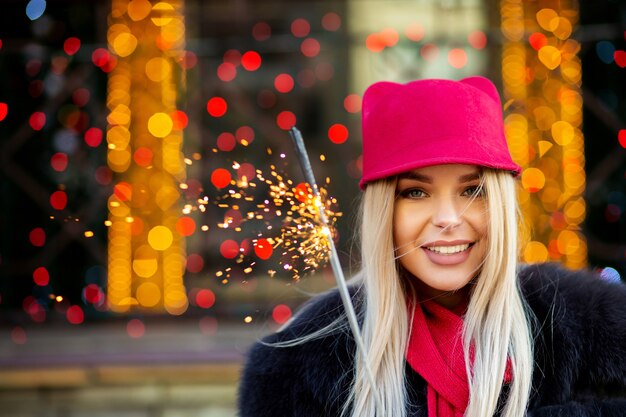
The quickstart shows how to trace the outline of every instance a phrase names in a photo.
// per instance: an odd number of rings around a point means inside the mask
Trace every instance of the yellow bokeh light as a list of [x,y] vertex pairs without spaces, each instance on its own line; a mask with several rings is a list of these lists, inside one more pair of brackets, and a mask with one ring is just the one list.
[[579,249],[581,242],[580,238],[576,232],[569,230],[564,230],[559,233],[557,240],[557,247],[560,253],[566,255],[570,255],[574,253]]
[[160,82],[166,79],[170,76],[171,72],[171,65],[167,59],[160,57],[156,57],[151,59],[146,63],[145,72],[149,79],[155,82]]
[[148,125],[148,129],[150,133],[154,136],[159,138],[163,138],[170,134],[173,128],[173,122],[171,118],[168,114],[164,113],[155,113],[149,118]]
[[159,2],[152,7],[152,16],[151,21],[157,26],[163,26],[168,24],[172,20],[172,16],[174,13],[174,7],[170,4],[163,2]]
[[557,27],[553,31],[556,37],[562,40],[568,39],[571,34],[573,29],[572,25],[568,19],[560,17],[557,22]]
[[118,56],[123,57],[127,57],[135,51],[138,42],[136,37],[130,33],[120,33],[113,41],[112,46],[113,50]]
[[568,202],[565,206],[564,210],[564,214],[567,222],[574,225],[581,224],[585,217],[586,208],[584,199],[580,198],[573,201]]
[[537,21],[541,27],[546,30],[551,32],[558,28],[559,22],[559,17],[557,13],[553,9],[545,8],[537,12],[536,15]]
[[540,263],[548,261],[548,251],[546,247],[543,243],[536,241],[530,241],[526,246],[524,250],[524,261],[527,263]]
[[539,60],[545,65],[548,69],[553,70],[559,66],[561,62],[561,54],[559,50],[553,46],[547,45],[541,48],[538,53]]
[[161,251],[168,249],[172,245],[173,241],[173,234],[171,230],[164,226],[160,225],[154,227],[149,231],[148,236],[148,242],[153,249]]
[[137,300],[139,304],[145,307],[153,307],[157,305],[161,299],[161,291],[159,287],[155,284],[151,282],[145,282],[137,287],[136,294]]
[[155,197],[155,201],[157,205],[161,210],[165,211],[171,207],[179,198],[180,194],[178,190],[172,186],[162,186],[157,192]]
[[540,170],[536,168],[528,168],[522,172],[522,185],[524,189],[530,192],[535,192],[540,190],[544,187],[546,179],[544,173]]
[[133,262],[133,271],[139,276],[143,278],[148,278],[153,276],[158,271],[158,253],[153,248],[148,245],[143,245],[135,250]]
[[571,143],[574,138],[575,133],[574,129],[570,123],[561,120],[554,123],[551,128],[552,137],[556,143],[562,146],[565,146]]
[[150,13],[152,9],[151,3],[147,0],[131,0],[128,5],[127,13],[130,18],[134,21],[139,21],[147,17]]

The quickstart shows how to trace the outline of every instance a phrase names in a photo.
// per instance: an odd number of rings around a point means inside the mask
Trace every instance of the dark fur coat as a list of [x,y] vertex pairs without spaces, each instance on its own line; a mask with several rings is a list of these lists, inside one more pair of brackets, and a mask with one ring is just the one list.
[[[570,271],[552,264],[525,266],[518,275],[527,302],[536,317],[536,325],[532,326],[535,337],[535,363],[528,417],[626,417],[626,286],[619,283],[608,283],[585,271]],[[348,329],[293,347],[271,347],[258,343],[252,347],[242,377],[238,400],[240,417],[300,417],[339,416],[353,375],[353,358],[355,346]],[[266,337],[265,342],[286,341],[315,331],[330,323],[342,313],[342,304],[338,293],[334,291],[312,300],[284,331]],[[410,402],[409,416],[426,416],[426,382],[407,365],[407,380]],[[359,294],[353,297],[358,308]]]

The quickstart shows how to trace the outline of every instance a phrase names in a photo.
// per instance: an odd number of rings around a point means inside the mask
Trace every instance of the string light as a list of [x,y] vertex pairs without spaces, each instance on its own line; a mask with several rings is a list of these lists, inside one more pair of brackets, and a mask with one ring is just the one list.
[[501,29],[505,39],[502,58],[502,74],[507,113],[505,127],[512,156],[524,169],[521,180],[520,200],[526,223],[533,226],[532,236],[522,249],[524,262],[560,261],[568,267],[579,268],[586,265],[587,255],[586,241],[580,229],[586,210],[585,202],[582,196],[585,188],[584,147],[582,131],[581,63],[577,53],[580,49],[580,43],[570,37],[578,19],[577,2],[567,1],[557,3],[542,0],[531,2],[516,0],[502,0],[501,5]]
[[183,139],[182,130],[186,124],[176,106],[179,87],[184,85],[184,68],[174,69],[184,58],[184,35],[183,0],[166,0],[152,5],[147,1],[133,1],[113,0],[107,39],[110,53],[116,58],[116,63],[109,73],[107,103],[109,109],[107,135],[108,151],[107,158],[108,166],[118,176],[113,195],[109,198],[108,241],[109,250],[108,269],[108,306],[114,312],[127,312],[133,307],[158,311],[163,310],[176,315],[184,313],[189,305],[183,281],[185,258],[184,234],[191,228],[188,220],[182,229],[179,223],[182,207],[179,184],[185,184],[186,166],[181,153]]

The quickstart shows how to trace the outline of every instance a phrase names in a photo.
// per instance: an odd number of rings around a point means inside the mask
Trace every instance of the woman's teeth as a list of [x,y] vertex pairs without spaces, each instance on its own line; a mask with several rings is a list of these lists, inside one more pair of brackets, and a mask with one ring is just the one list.
[[463,245],[449,246],[436,246],[426,247],[426,250],[427,249],[434,252],[442,254],[453,254],[458,253],[464,251],[468,249],[470,245],[469,243]]

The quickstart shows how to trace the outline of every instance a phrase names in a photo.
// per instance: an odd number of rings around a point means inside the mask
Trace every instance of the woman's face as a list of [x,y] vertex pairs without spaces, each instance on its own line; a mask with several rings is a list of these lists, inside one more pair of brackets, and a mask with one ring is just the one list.
[[485,256],[487,244],[487,217],[485,197],[479,192],[480,172],[478,167],[470,165],[439,165],[418,169],[402,174],[398,178],[394,211],[394,247],[401,266],[418,280],[418,290],[422,298],[433,298],[442,305],[454,308],[467,294],[467,284],[478,274]]

